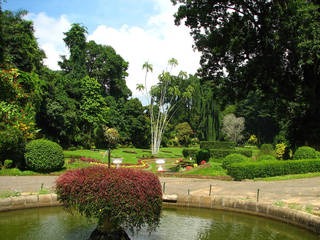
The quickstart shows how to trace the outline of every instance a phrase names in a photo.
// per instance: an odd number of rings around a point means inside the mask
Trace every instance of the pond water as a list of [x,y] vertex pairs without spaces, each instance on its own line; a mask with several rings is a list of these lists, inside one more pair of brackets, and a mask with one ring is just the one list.
[[[229,212],[194,208],[164,208],[160,227],[150,235],[143,230],[134,236],[130,235],[132,240],[211,240],[316,240],[320,240],[320,236],[299,228],[279,222],[263,218]],[[59,207],[52,208],[44,208],[20,210],[0,213],[0,240],[87,240],[96,225],[94,222],[88,222],[86,218],[76,215],[71,215]]]

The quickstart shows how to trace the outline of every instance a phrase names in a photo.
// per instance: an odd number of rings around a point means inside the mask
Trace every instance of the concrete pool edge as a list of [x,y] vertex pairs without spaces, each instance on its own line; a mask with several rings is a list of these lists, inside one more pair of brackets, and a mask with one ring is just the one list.
[[[291,209],[275,206],[269,204],[237,199],[215,196],[175,195],[163,195],[163,206],[192,207],[223,210],[243,213],[253,215],[269,218],[288,223],[311,231],[320,235],[320,217],[314,216],[314,215]],[[0,212],[7,211],[41,207],[48,207],[61,206],[61,203],[57,199],[57,195],[52,193],[53,194],[23,196],[0,199]]]
[[320,217],[307,213],[295,210],[288,208],[280,207],[269,204],[250,201],[217,196],[204,196],[182,195],[177,195],[177,200],[174,202],[163,202],[164,206],[190,207],[223,210],[242,213],[259,216],[276,220],[287,223],[306,229],[315,233],[320,234]]

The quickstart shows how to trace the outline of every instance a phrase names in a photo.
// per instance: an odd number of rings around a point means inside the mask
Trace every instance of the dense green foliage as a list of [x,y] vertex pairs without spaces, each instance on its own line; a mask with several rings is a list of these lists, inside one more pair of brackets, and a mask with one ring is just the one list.
[[8,168],[12,168],[14,166],[13,161],[14,160],[6,159],[4,162],[3,166],[8,169]]
[[202,161],[208,162],[210,158],[210,154],[209,150],[204,149],[200,149],[196,152],[196,156],[195,154],[197,164],[200,165]]
[[261,177],[266,177],[279,176],[291,174],[296,174],[312,172],[320,172],[320,159],[307,159],[305,160],[298,160],[300,161],[295,160],[281,161],[277,160],[273,161],[269,161],[237,163],[232,164],[228,169],[228,174],[236,180],[251,179]]
[[64,164],[64,157],[62,147],[56,143],[48,140],[42,139],[37,139],[39,140],[34,140],[30,142],[26,145],[25,156],[26,164],[29,169],[39,172],[51,172],[56,170],[60,170]]
[[233,154],[236,153],[241,154],[247,157],[252,157],[252,150],[246,150],[228,149],[209,149],[211,157],[217,159],[222,159],[229,155],[229,154]]
[[200,148],[205,149],[234,149],[236,144],[233,142],[217,141],[200,141]]
[[13,127],[8,126],[6,127],[0,126],[1,127],[0,132],[0,164],[3,165],[5,159],[11,159],[14,161],[14,165],[20,168],[24,168],[24,159],[25,139],[22,132],[18,129]]
[[182,151],[182,153],[185,158],[189,157],[193,157],[191,158],[195,159],[197,151],[200,149],[197,148],[184,148]]
[[274,152],[274,149],[272,145],[273,144],[262,144],[260,147],[260,152],[263,154],[271,154],[271,156]]
[[156,175],[145,171],[138,171],[130,169],[120,168],[121,169],[106,168],[102,166],[93,166],[95,167],[84,168],[66,172],[57,179],[56,189],[59,200],[63,203],[66,208],[78,210],[83,215],[89,218],[97,218],[101,227],[106,221],[110,223],[112,227],[116,229],[121,226],[133,230],[134,228],[138,230],[146,224],[152,231],[159,225],[162,202],[162,193],[160,181]]
[[268,154],[262,154],[264,155],[260,155],[257,159],[257,161],[272,161],[277,159],[273,156]]
[[[249,0],[236,1],[232,0],[215,0],[211,1],[197,0],[171,0],[175,4],[179,3],[179,8],[175,16],[176,25],[183,23],[188,26],[195,41],[195,46],[202,54],[200,64],[199,75],[219,86],[223,93],[231,98],[239,100],[248,96],[248,92],[259,91],[259,95],[273,100],[277,120],[293,145],[298,146],[307,142],[312,146],[317,146],[320,141],[320,81],[320,57],[318,53],[320,48],[320,6],[319,1],[294,0],[282,1],[273,1],[263,0],[259,1]],[[273,136],[277,127],[269,126],[272,135],[260,136],[263,140]],[[274,120],[273,114],[268,110],[263,118],[267,119],[268,115]],[[256,135],[263,134],[257,127]]]
[[243,155],[238,153],[233,153],[235,154],[230,154],[224,158],[223,163],[222,161],[222,166],[224,169],[228,169],[231,165],[231,164],[235,163],[239,163],[248,161],[248,158],[247,157]]
[[295,152],[293,156],[293,159],[297,160],[302,159],[314,159],[319,158],[317,153],[316,150],[310,147],[306,146],[301,146],[303,147],[299,147]]

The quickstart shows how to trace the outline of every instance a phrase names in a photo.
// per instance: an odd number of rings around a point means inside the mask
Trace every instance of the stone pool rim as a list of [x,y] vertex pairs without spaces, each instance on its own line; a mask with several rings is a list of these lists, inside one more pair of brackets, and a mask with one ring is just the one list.
[[[175,194],[171,195],[163,195],[163,206],[200,208],[222,210],[248,214],[272,219],[283,222],[306,229],[317,234],[320,234],[320,217],[307,213],[288,208],[280,207],[269,204],[263,203],[218,196],[205,196],[183,195],[178,195]],[[52,194],[36,195],[23,196],[0,199],[0,212],[15,210],[19,210],[31,208],[44,207],[52,207],[61,206],[61,203],[57,199],[57,195],[53,193]]]

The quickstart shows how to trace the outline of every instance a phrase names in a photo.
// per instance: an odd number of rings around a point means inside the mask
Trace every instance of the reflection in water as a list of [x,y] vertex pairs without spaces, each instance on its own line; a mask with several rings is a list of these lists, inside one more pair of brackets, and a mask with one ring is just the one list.
[[[193,209],[171,208],[169,209],[164,209],[160,227],[150,235],[148,232],[142,230],[138,234],[130,235],[132,240],[199,240],[258,240],[319,240],[320,237],[302,229],[278,222],[262,218],[227,212],[202,209]],[[0,213],[0,239],[7,240],[74,240],[84,240],[88,239],[91,233],[95,228],[96,222],[88,222],[86,218],[77,215],[73,216],[66,212],[61,208],[41,208],[39,209],[29,209],[25,210]]]

